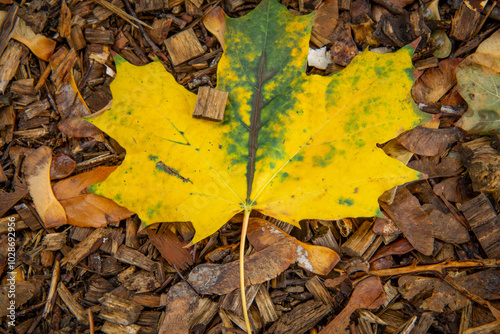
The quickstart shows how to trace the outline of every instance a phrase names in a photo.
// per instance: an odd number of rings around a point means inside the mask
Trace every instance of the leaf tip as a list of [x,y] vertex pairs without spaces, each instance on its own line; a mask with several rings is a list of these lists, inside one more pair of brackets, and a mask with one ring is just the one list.
[[113,58],[115,62],[115,65],[118,66],[127,62],[126,59],[121,56],[122,55],[116,54]]

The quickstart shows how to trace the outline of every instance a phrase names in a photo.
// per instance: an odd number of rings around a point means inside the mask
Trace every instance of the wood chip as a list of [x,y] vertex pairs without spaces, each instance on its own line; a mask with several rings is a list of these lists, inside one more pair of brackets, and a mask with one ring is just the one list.
[[173,65],[176,66],[184,62],[197,57],[201,56],[205,52],[197,38],[192,28],[189,28],[165,40],[165,44],[169,54],[172,60]]
[[197,118],[201,118],[218,122],[222,122],[224,118],[224,114],[227,102],[228,96],[228,92],[223,91],[206,86],[204,86],[199,88],[195,108],[193,113],[193,117]]
[[462,211],[482,247],[489,258],[500,258],[500,219],[497,214],[488,198],[482,193],[462,206]]

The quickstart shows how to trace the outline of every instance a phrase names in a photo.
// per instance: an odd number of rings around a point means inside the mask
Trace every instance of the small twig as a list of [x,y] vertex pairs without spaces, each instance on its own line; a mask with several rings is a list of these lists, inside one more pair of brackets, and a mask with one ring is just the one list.
[[[151,39],[142,26],[143,25],[139,25],[138,27],[142,34],[145,39],[151,47],[156,55],[164,60],[165,62],[170,63],[169,59],[168,59],[158,47]],[[127,9],[133,17],[137,18],[137,17],[129,1],[130,0],[124,0],[125,6],[126,4]]]
[[144,22],[135,17],[131,15],[130,15],[121,9],[110,3],[104,0],[95,0],[98,4],[113,12],[135,27],[138,28],[138,26],[131,21],[134,21],[138,23],[151,29],[152,29],[152,27]]
[[408,274],[426,272],[437,272],[443,274],[443,270],[458,268],[495,268],[500,267],[500,260],[494,259],[474,259],[476,260],[458,261],[446,261],[434,264],[417,266],[415,263],[409,266],[389,269],[373,270],[369,271],[369,275],[382,276],[390,276]]
[[86,309],[88,310],[89,326],[89,328],[90,334],[95,334],[95,332],[93,316],[91,309],[91,308]]

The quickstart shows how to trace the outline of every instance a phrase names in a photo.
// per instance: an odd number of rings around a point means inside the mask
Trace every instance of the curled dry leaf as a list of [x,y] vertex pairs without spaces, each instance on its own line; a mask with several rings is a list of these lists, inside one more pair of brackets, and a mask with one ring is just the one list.
[[376,309],[382,305],[385,302],[386,298],[383,286],[379,277],[371,276],[359,282],[354,289],[347,305],[340,314],[339,314],[318,334],[337,334],[346,333],[345,329],[348,325],[351,314],[358,309]]
[[316,274],[323,275],[327,275],[340,260],[339,255],[334,251],[326,247],[307,244],[297,240],[278,228],[273,224],[263,219],[257,218],[250,218],[248,232],[248,240],[257,251],[264,249],[286,238],[290,239],[297,243],[296,256],[298,265],[307,270]]
[[[12,34],[12,38],[22,43],[28,47],[37,57],[47,62],[54,51],[56,46],[56,42],[40,34],[35,34],[31,28],[21,19],[19,19],[16,25]],[[2,25],[8,13],[4,11],[0,11],[0,25]]]
[[435,185],[433,188],[434,192],[440,197],[445,199],[450,202],[460,203],[464,203],[468,199],[465,192],[465,182],[462,176],[457,176],[448,178]]
[[65,209],[69,224],[84,227],[102,227],[112,222],[116,222],[129,217],[134,213],[123,207],[118,205],[113,201],[104,197],[97,195],[84,193],[85,189],[89,186],[97,182],[101,182],[107,178],[117,167],[99,167],[91,171],[77,175],[59,182],[54,185],[54,192],[56,197]]
[[444,152],[447,148],[464,138],[464,132],[455,127],[443,129],[433,129],[422,127],[417,127],[400,135],[397,139],[405,148],[414,153],[425,156],[435,156]]
[[408,167],[419,171],[431,177],[447,177],[459,175],[464,170],[462,162],[458,159],[448,157],[433,156],[435,157],[422,157],[418,160],[413,160],[408,163]]
[[382,208],[403,233],[408,240],[415,248],[417,250],[426,255],[432,254],[434,246],[433,227],[432,222],[426,213],[422,208],[417,198],[411,194],[409,190],[405,188],[398,188],[394,202],[390,205],[383,202],[380,202]]
[[51,166],[50,175],[51,179],[59,179],[64,178],[72,174],[75,170],[77,166],[75,161],[67,155],[63,153],[57,153],[53,158]]
[[190,332],[191,325],[190,321],[197,309],[200,303],[200,298],[196,292],[185,282],[180,282],[169,289],[168,293],[166,295],[166,299],[165,316],[159,330],[159,334],[164,334],[173,333],[175,328],[175,333],[183,334]]
[[430,106],[435,105],[457,82],[455,73],[457,65],[463,60],[459,58],[454,59],[447,59],[440,62],[437,68],[427,69],[423,75],[418,80],[412,88],[412,92],[415,102],[424,104]]
[[77,138],[90,137],[94,137],[94,136],[102,134],[102,131],[100,130],[94,125],[88,122],[81,118],[77,117],[71,117],[60,121],[58,124],[58,129],[63,133],[69,136]]
[[37,212],[44,223],[46,227],[55,227],[66,223],[66,214],[63,207],[56,198],[53,193],[50,181],[50,172],[52,157],[52,150],[46,146],[42,146],[26,157],[24,164],[24,172],[29,192],[36,207]]

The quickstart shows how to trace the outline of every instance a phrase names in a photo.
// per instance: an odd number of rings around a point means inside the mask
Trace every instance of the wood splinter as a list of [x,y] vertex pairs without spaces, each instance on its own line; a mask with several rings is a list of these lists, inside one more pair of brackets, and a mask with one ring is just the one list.
[[218,122],[222,122],[224,118],[224,114],[228,97],[228,92],[223,91],[219,90],[206,86],[199,88],[197,99],[195,107],[193,114],[193,117],[197,118],[201,118],[209,120]]

